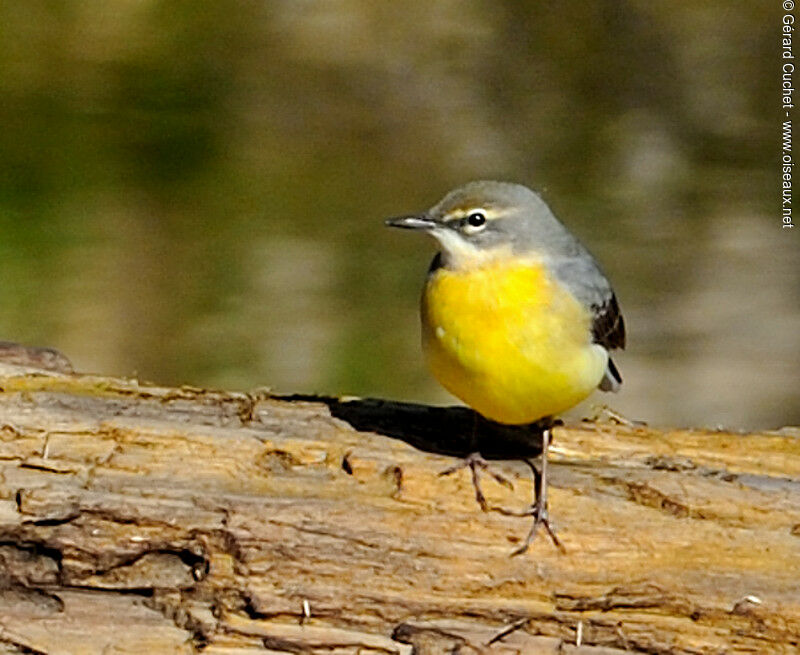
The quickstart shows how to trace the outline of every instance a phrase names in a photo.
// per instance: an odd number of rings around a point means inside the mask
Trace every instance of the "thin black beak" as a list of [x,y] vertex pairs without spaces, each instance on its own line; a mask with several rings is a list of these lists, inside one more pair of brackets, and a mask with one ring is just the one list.
[[429,230],[435,228],[437,225],[436,221],[430,216],[426,214],[412,215],[387,219],[385,222],[386,226],[408,229],[414,229]]

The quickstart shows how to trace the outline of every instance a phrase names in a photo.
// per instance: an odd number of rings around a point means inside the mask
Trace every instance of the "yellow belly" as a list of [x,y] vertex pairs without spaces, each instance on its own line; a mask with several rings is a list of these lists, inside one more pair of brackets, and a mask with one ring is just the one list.
[[590,395],[600,382],[607,364],[607,351],[591,342],[590,313],[536,263],[514,264],[493,262],[465,271],[436,270],[429,278],[422,297],[422,342],[432,373],[446,389],[485,417],[502,423],[523,424],[565,411]]

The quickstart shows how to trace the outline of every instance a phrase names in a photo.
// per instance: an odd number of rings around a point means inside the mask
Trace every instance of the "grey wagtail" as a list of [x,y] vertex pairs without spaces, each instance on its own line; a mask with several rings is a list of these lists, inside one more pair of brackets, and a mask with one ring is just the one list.
[[[439,246],[428,273],[421,300],[422,346],[432,373],[445,388],[485,418],[501,423],[523,425],[538,421],[552,426],[552,417],[578,404],[595,390],[616,391],[623,380],[609,353],[625,345],[625,326],[611,285],[590,253],[553,214],[541,197],[523,185],[493,181],[476,181],[453,190],[427,212],[387,220],[389,226],[423,231],[434,237]],[[561,546],[548,522],[546,494],[546,460],[551,431],[544,429],[541,472],[525,459],[533,471],[536,500],[527,513],[535,519],[524,545],[514,552],[524,552],[542,524],[557,546]],[[488,467],[478,452],[445,473],[467,466],[471,467],[479,504],[487,510],[475,467]]]

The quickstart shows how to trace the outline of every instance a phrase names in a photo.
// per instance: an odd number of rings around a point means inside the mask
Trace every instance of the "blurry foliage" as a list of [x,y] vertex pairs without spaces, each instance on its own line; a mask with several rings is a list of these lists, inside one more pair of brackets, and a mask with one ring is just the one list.
[[[789,400],[796,398],[797,374],[780,367],[797,352],[797,248],[791,239],[769,240],[776,211],[773,10],[768,2],[652,3],[634,0],[550,4],[517,0],[375,3],[367,0],[297,1],[28,0],[0,4],[0,308],[0,337],[61,347],[83,368],[139,375],[160,381],[442,399],[424,369],[417,345],[416,297],[432,247],[381,229],[381,218],[426,207],[450,187],[476,177],[509,178],[536,187],[604,262],[619,291],[631,327],[630,406],[637,414],[673,421],[731,420],[744,424],[800,420]],[[745,369],[765,387],[756,395],[743,388],[721,397],[729,406],[709,408],[690,382],[700,370],[728,379],[729,367]],[[719,238],[729,220],[748,222],[740,233],[750,248],[711,284],[707,262],[727,257]],[[745,304],[766,282],[774,287],[764,307]],[[690,303],[699,302],[721,320],[703,324]],[[763,252],[770,252],[774,275],[757,266]],[[760,325],[764,311],[786,329]],[[695,383],[717,398],[720,393],[709,380]],[[751,332],[731,331],[731,321],[748,324]],[[741,270],[734,289],[724,279]]]

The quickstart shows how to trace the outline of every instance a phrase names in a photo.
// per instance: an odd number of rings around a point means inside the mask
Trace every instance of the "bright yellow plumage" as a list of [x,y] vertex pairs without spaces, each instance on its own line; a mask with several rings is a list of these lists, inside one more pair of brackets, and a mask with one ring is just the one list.
[[559,413],[579,403],[595,390],[606,368],[608,356],[606,350],[592,343],[589,311],[548,274],[543,266],[534,261],[512,257],[485,260],[463,269],[439,268],[430,275],[423,293],[422,304],[423,345],[433,374],[446,389],[485,417],[504,423],[521,424]]

